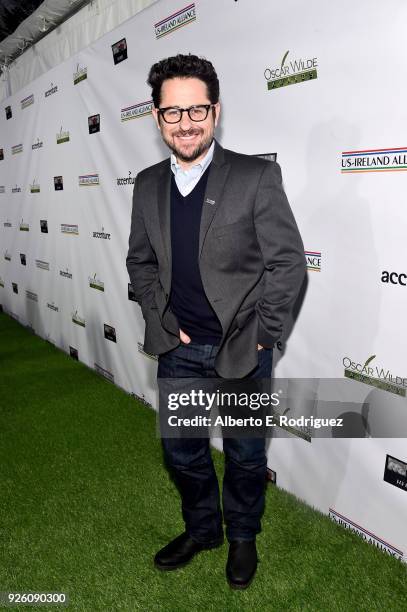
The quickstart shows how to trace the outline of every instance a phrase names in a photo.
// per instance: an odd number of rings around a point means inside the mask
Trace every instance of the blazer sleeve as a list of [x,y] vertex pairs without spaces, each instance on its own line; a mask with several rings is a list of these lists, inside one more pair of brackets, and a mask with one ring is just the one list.
[[258,320],[258,343],[265,347],[271,347],[282,335],[284,324],[295,302],[305,276],[306,264],[303,243],[295,220],[282,185],[281,168],[276,162],[268,162],[263,170],[259,183],[254,208],[254,222],[258,240],[263,257],[265,270],[265,283],[263,295],[255,307]]
[[137,175],[133,192],[133,200],[131,222],[131,229],[129,237],[129,247],[126,260],[126,264],[132,286],[135,293],[136,300],[140,305],[142,309],[144,318],[147,309],[154,304],[154,293],[158,283],[158,265],[156,256],[152,247],[146,230],[143,212],[139,175]]

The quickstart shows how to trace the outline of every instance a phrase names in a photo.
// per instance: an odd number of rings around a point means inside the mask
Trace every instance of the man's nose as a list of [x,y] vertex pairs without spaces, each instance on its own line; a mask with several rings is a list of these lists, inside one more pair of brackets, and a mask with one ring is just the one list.
[[182,116],[180,122],[180,128],[185,131],[189,130],[191,128],[192,124],[191,119],[190,119],[187,111],[183,111]]

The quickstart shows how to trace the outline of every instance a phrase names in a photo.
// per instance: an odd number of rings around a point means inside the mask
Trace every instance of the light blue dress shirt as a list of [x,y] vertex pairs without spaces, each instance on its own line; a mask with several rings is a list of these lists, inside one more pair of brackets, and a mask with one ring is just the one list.
[[211,162],[213,157],[215,143],[213,139],[212,143],[205,156],[200,162],[185,170],[179,164],[176,159],[176,157],[172,152],[171,157],[171,169],[174,175],[177,186],[181,194],[185,197],[192,191],[207,168]]

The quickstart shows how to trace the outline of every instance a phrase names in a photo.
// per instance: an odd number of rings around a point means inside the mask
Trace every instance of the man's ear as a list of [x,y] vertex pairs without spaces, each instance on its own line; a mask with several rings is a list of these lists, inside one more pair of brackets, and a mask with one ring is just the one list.
[[217,126],[219,119],[221,108],[220,102],[217,102],[213,108],[214,114],[214,123],[215,127]]
[[155,107],[153,107],[152,110],[152,114],[156,123],[157,126],[160,131],[161,131],[160,121],[159,116],[158,109]]

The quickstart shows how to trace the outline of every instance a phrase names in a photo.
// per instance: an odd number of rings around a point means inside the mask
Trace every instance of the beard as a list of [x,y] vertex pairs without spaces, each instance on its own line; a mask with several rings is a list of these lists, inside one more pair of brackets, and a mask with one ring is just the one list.
[[[211,130],[205,135],[204,131],[200,128],[192,128],[187,131],[182,131],[180,130],[174,134],[172,134],[170,139],[166,135],[162,134],[163,140],[179,160],[186,162],[191,162],[198,158],[208,150],[213,140],[213,129]],[[203,135],[202,140],[198,143],[196,147],[188,152],[182,151],[174,142],[173,137],[179,136],[198,135]]]

